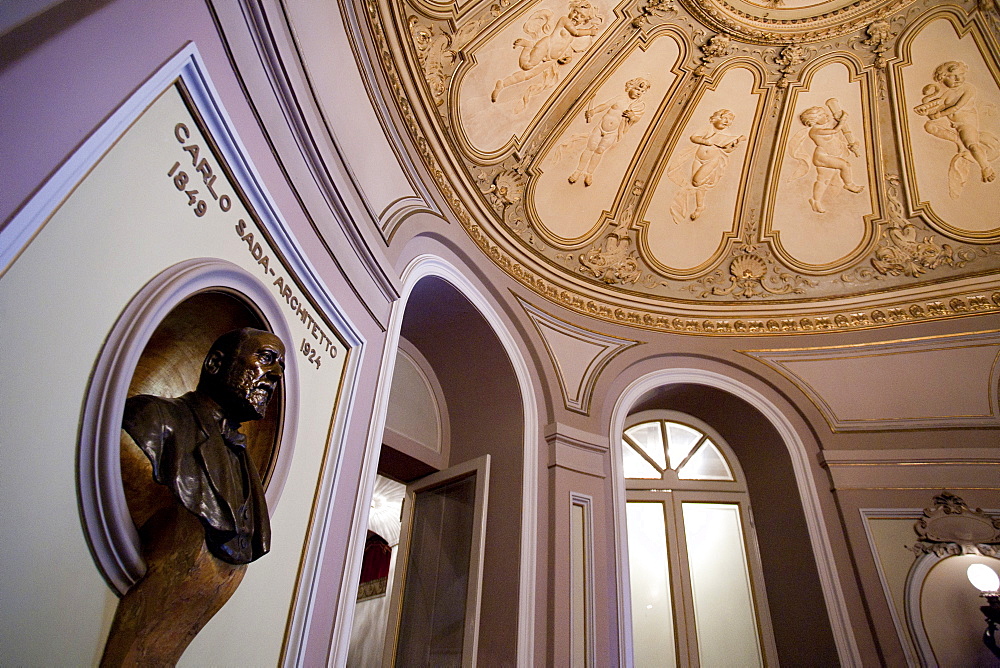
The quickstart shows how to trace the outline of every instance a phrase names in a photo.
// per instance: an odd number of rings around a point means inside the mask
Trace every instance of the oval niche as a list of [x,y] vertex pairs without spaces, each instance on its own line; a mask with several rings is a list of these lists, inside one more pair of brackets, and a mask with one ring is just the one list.
[[151,280],[131,301],[114,326],[97,361],[85,403],[80,439],[78,483],[85,529],[98,566],[110,584],[123,595],[145,572],[137,529],[157,507],[173,500],[168,488],[153,483],[150,461],[120,428],[126,398],[140,393],[174,398],[196,388],[203,361],[213,342],[223,333],[247,326],[274,332],[286,345],[285,374],[263,420],[244,423],[241,431],[247,436],[247,451],[260,473],[270,513],[274,513],[289,468],[294,444],[298,398],[297,370],[291,335],[278,302],[258,280],[236,265],[216,259],[195,259],[176,264]]

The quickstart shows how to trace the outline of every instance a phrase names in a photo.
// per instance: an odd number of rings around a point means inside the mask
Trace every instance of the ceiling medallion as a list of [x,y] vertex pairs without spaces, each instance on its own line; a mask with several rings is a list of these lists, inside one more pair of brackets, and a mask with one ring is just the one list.
[[691,13],[709,25],[747,42],[758,44],[767,44],[816,41],[856,31],[873,20],[880,19],[913,3],[913,0],[682,0]]

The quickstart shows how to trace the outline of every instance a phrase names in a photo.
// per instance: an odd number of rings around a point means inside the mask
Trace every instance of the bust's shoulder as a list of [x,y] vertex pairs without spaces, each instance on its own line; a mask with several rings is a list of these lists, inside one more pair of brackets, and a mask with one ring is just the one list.
[[188,395],[172,398],[162,397],[151,395],[136,395],[126,400],[122,426],[131,434],[146,434],[152,432],[159,432],[164,428],[180,422],[193,421],[192,409],[188,404]]
[[165,412],[169,413],[183,409],[186,405],[187,394],[181,397],[161,397],[153,395],[140,394],[127,398],[125,405],[125,412],[153,414],[159,412]]

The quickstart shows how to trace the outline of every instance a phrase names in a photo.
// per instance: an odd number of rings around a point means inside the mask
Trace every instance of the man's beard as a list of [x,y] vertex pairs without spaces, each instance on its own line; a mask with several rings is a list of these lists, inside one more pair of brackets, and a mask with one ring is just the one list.
[[231,395],[244,418],[248,420],[261,419],[265,416],[266,409],[275,390],[274,385],[249,369],[245,369],[241,376],[230,383]]

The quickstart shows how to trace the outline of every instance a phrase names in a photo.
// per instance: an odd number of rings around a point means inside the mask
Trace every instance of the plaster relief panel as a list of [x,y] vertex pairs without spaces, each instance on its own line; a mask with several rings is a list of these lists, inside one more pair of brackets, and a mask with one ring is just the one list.
[[995,241],[1000,238],[1000,228],[995,215],[983,215],[984,211],[995,212],[1000,206],[1000,182],[996,179],[1000,164],[1000,95],[996,65],[983,56],[983,39],[974,26],[963,27],[955,16],[950,13],[925,23],[904,45],[904,56],[908,64],[897,69],[898,113],[904,127],[902,138],[912,208],[941,232],[964,241]]
[[872,238],[871,220],[877,209],[872,165],[875,161],[869,126],[870,111],[866,81],[852,61],[839,58],[806,73],[803,88],[794,90],[785,115],[773,173],[779,176],[772,182],[770,214],[764,234],[772,237],[777,254],[791,266],[804,271],[820,273],[844,267],[862,253]]
[[527,6],[496,32],[471,49],[471,67],[459,75],[458,126],[472,152],[487,156],[498,154],[511,140],[524,134],[534,117],[547,106],[559,85],[571,72],[576,71],[601,34],[608,27],[612,14],[611,3],[593,0],[544,0]]
[[587,242],[606,224],[604,215],[612,206],[640,146],[666,94],[673,86],[676,76],[668,65],[675,65],[681,52],[674,38],[660,37],[645,49],[636,48],[576,110],[562,132],[547,149],[536,170],[537,176],[529,189],[529,208],[538,231],[551,243],[573,248]]
[[651,197],[646,208],[640,234],[640,246],[646,261],[666,275],[682,275],[696,273],[710,266],[724,250],[726,240],[736,236],[749,164],[750,146],[754,139],[754,121],[763,110],[764,94],[757,74],[747,67],[737,66],[726,70],[715,83],[709,85],[664,159],[658,165]]
[[[738,0],[588,0],[498,0],[461,4],[446,12],[442,1],[387,0],[366,5],[376,62],[386,70],[386,94],[396,104],[432,182],[475,244],[518,284],[581,315],[656,330],[728,337],[859,330],[1000,311],[1000,230],[992,217],[968,213],[998,203],[981,196],[993,188],[973,154],[985,152],[991,166],[992,109],[1000,103],[1000,70],[990,60],[996,49],[995,17],[972,0],[944,3],[933,0]],[[979,135],[969,150],[945,114],[929,120],[923,88],[934,81],[934,69],[951,59],[968,66],[967,81],[975,85]],[[956,207],[948,191],[948,172],[953,159],[969,168],[958,214],[937,221],[938,199]],[[923,181],[937,169],[940,194],[928,199]],[[389,26],[410,27],[409,34],[395,35]],[[938,136],[923,128],[935,119]]]

